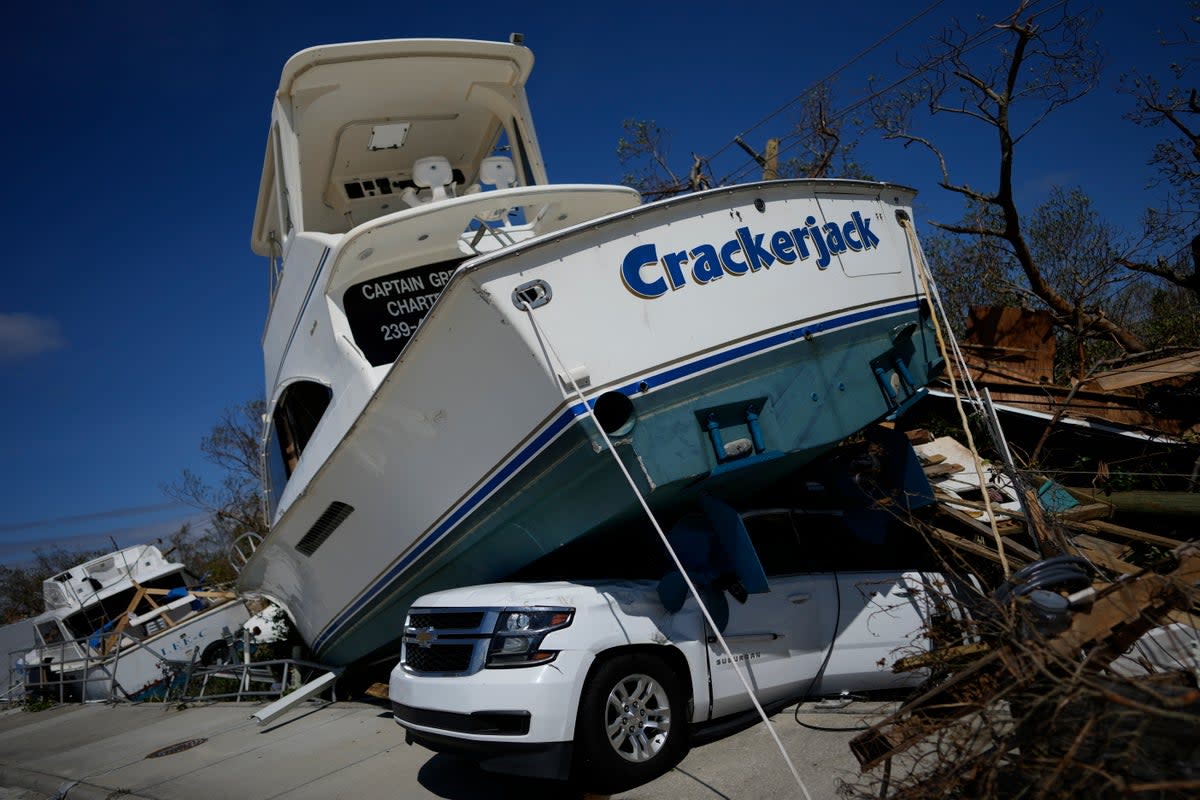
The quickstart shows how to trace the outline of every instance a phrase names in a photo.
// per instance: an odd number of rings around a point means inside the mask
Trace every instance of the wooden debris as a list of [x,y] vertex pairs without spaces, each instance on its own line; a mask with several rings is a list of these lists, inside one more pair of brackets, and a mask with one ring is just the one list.
[[1082,383],[1090,388],[1106,391],[1131,387],[1176,377],[1192,375],[1200,372],[1200,350],[1111,370],[1085,379]]
[[941,456],[943,462],[924,467],[924,471],[927,477],[932,480],[939,477],[947,476],[961,472],[963,469],[962,465],[944,462],[945,456]]
[[[1052,672],[1054,660],[1097,672],[1130,647],[1142,635],[1160,623],[1171,611],[1192,606],[1200,579],[1200,547],[1185,544],[1174,551],[1178,564],[1171,572],[1162,575],[1145,571],[1099,591],[1090,610],[1074,613],[1069,629],[1045,642],[1045,647],[1024,647],[1013,641],[1002,641],[994,649],[935,688],[929,690],[850,742],[850,747],[865,771],[920,741],[947,722],[978,710]],[[1086,656],[1081,663],[1080,654],[1086,652]]]
[[364,694],[373,698],[386,700],[389,699],[389,688],[387,683],[378,682],[373,684],[365,690]]
[[[933,538],[944,543],[957,550],[981,557],[998,564],[1002,562],[998,552],[992,547],[983,545],[939,528],[931,527],[927,532]],[[1009,559],[1015,566],[1022,566],[1027,563],[1026,559],[1020,556],[1014,557],[1010,554]]]

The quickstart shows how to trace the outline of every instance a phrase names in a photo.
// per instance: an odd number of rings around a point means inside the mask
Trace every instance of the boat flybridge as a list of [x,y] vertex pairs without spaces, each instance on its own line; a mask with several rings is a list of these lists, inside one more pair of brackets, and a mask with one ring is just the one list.
[[772,181],[710,191],[647,205],[625,186],[550,184],[524,92],[533,54],[516,44],[452,40],[394,40],[311,47],[287,61],[275,97],[252,237],[253,250],[271,261],[271,303],[263,344],[268,410],[263,441],[271,531],[240,571],[239,586],[281,603],[319,659],[335,664],[395,655],[407,604],[430,590],[500,579],[584,535],[597,535],[640,514],[638,501],[613,460],[619,458],[653,508],[667,513],[689,508],[703,491],[732,496],[800,465],[868,423],[901,410],[919,396],[936,360],[910,237],[912,191],[892,184],[843,181]]
[[[416,40],[357,43],[307,49],[287,61],[276,97],[253,231],[252,250],[272,260],[271,308],[263,342],[268,386],[279,447],[271,450],[273,510],[285,509],[331,452],[394,363],[456,268],[469,258],[638,204],[637,193],[622,186],[549,186],[523,88],[533,60],[531,51],[515,45],[467,41]],[[332,421],[310,442],[327,410]],[[314,455],[300,463],[301,452],[312,449]]]

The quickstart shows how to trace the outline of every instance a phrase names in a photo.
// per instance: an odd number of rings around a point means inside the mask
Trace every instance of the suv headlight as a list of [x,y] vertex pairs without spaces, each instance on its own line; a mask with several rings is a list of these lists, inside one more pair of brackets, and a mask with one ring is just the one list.
[[574,608],[544,607],[507,608],[500,612],[489,648],[486,666],[498,668],[527,666],[548,663],[557,656],[557,651],[540,650],[541,642],[550,631],[568,627],[573,619]]

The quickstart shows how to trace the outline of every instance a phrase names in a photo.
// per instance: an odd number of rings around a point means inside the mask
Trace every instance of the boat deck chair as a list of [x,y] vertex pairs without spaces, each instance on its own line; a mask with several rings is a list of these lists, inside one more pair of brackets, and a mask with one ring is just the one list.
[[412,207],[431,202],[441,201],[455,196],[454,172],[448,159],[443,156],[431,156],[418,159],[413,163],[412,180],[418,189],[407,188],[401,197]]
[[[517,182],[515,166],[511,158],[504,156],[493,156],[485,158],[480,162],[479,177],[479,182],[484,185],[492,186],[496,189],[505,189],[514,187]],[[490,222],[506,220],[510,208],[496,208],[480,218]]]

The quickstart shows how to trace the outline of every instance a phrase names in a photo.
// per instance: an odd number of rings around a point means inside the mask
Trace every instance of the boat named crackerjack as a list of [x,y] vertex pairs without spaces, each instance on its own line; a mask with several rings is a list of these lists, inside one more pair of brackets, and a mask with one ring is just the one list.
[[733,498],[784,474],[918,397],[937,360],[914,251],[907,230],[913,191],[881,182],[783,180],[722,188],[646,205],[627,187],[549,183],[524,91],[533,55],[518,45],[454,40],[401,40],[336,45],[305,50],[287,62],[276,94],[253,234],[253,248],[272,262],[272,299],[263,341],[269,409],[263,445],[270,468],[270,533],[241,571],[240,588],[262,592],[285,607],[320,660],[337,664],[395,652],[407,604],[431,590],[499,579],[581,536],[621,525],[642,512],[595,426],[603,427],[652,508],[666,517],[690,509],[701,491]]

